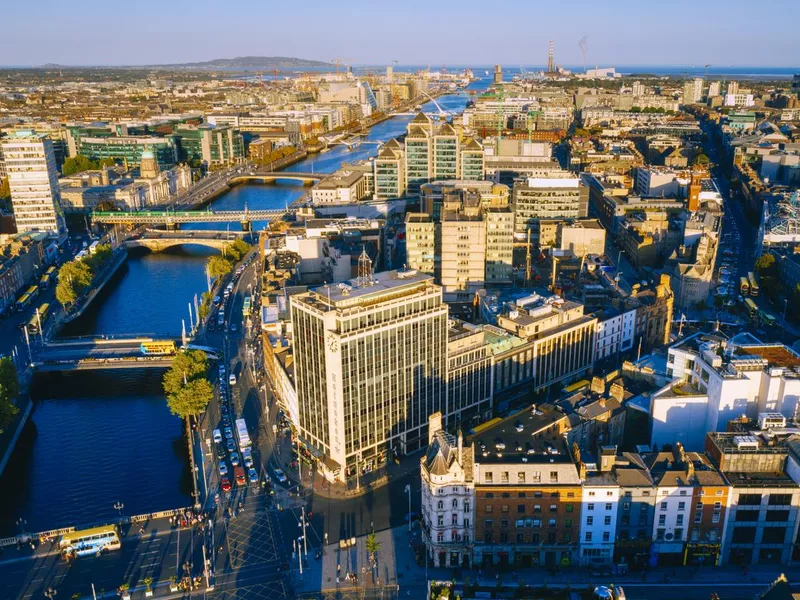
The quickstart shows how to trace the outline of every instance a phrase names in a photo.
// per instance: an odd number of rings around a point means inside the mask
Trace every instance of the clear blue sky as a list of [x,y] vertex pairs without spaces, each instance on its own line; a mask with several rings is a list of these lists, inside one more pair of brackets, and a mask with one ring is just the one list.
[[350,64],[386,64],[396,59],[400,64],[475,65],[492,63],[538,65],[546,63],[548,40],[553,39],[557,64],[582,64],[578,40],[588,35],[588,64],[631,65],[689,64],[791,66],[800,64],[800,36],[796,35],[800,14],[799,0],[678,0],[674,1],[648,0],[357,0],[139,0],[135,2],[30,0],[3,1],[0,41],[0,65],[38,65],[50,62],[70,65],[135,64],[186,62],[247,55],[288,56],[328,61],[338,56]]

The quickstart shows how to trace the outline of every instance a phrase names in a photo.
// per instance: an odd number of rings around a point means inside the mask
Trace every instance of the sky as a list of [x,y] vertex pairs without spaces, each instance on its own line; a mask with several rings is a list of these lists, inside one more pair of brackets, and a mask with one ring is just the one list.
[[325,61],[340,57],[342,64],[367,65],[403,64],[410,65],[546,65],[548,41],[553,39],[557,64],[582,65],[583,59],[578,42],[587,35],[587,65],[689,65],[800,66],[800,38],[795,31],[800,18],[800,3],[796,0],[676,0],[672,1],[648,0],[383,0],[139,0],[132,2],[77,0],[67,5],[60,0],[4,1],[0,10],[4,23],[0,37],[0,66],[34,66],[52,62],[65,65],[128,65],[190,62],[239,56],[286,56]]

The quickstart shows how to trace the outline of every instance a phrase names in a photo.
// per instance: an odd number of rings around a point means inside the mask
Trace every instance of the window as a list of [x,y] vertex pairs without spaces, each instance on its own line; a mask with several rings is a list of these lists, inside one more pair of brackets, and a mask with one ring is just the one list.
[[660,527],[657,531],[656,536],[656,540],[660,541],[664,541],[665,529]]
[[557,512],[557,505],[553,504],[552,503],[549,507],[549,512],[553,513]]
[[594,510],[594,503],[588,503],[587,506],[587,510],[592,511]]
[[517,543],[522,544],[524,540],[524,536],[523,533],[517,533],[516,536],[516,541]]
[[605,510],[608,511],[612,510],[612,503],[606,503],[605,506]]
[[764,527],[762,537],[762,543],[781,544],[783,543],[786,536],[786,527]]
[[678,503],[678,510],[680,511],[684,511],[686,507],[686,503],[683,501],[682,501]]
[[439,500],[437,504],[437,508],[438,510],[442,510],[443,508],[443,501]]
[[792,494],[769,494],[768,504],[771,506],[787,506],[791,505]]
[[648,521],[648,513],[646,509],[646,507],[643,507],[639,514],[638,524],[641,526],[642,525],[646,525]]
[[524,514],[525,512],[525,505],[523,504],[519,504],[517,508],[518,515],[519,514]]
[[771,522],[784,522],[788,521],[789,511],[783,510],[766,510],[766,521]]
[[468,529],[470,526],[470,520],[466,518],[465,517],[463,525],[465,529]]
[[660,510],[662,511],[666,511],[667,509],[668,504],[666,501],[662,501],[660,504]]
[[494,483],[493,482],[493,473],[489,471],[484,474],[484,482],[488,484]]
[[604,525],[608,526],[611,525],[611,517],[609,516],[605,516],[604,519]]
[[451,523],[453,526],[457,526],[458,522],[458,518],[457,514],[452,514],[451,517]]
[[676,518],[676,525],[681,526],[683,525],[684,517],[684,515],[682,514],[678,514]]
[[587,526],[592,526],[593,524],[593,516],[587,516],[586,521]]
[[556,471],[551,471],[550,474],[550,482],[553,483],[558,483],[558,472]]
[[526,480],[525,473],[526,472],[518,472],[517,481],[520,484],[524,484]]
[[735,522],[751,522],[758,521],[759,514],[759,510],[744,510],[740,509],[736,511]]
[[509,523],[508,519],[502,519],[500,523],[500,527],[506,529],[504,528],[508,528]]
[[437,541],[440,542],[440,543],[444,541],[444,536],[443,532],[439,532],[437,535]]
[[643,497],[648,497],[650,496],[650,492],[649,490],[645,490],[641,493]]
[[458,507],[458,501],[457,499],[453,499],[452,504],[452,508],[457,509]]
[[464,500],[464,510],[465,512],[469,512],[470,510],[470,505],[469,501]]
[[753,543],[755,539],[756,527],[735,527],[733,531],[732,542],[735,543]]
[[604,542],[608,542],[610,539],[610,532],[606,531],[607,532],[603,532],[603,540]]
[[589,497],[594,497],[595,495],[595,491],[589,491],[588,494]]
[[494,498],[494,494],[491,492],[489,492],[485,494],[485,498],[489,499]]
[[520,498],[524,499],[526,496],[525,492],[519,492],[518,494],[518,498]]
[[680,490],[679,493],[680,496],[686,496],[687,492],[686,490]]
[[613,492],[611,491],[607,491],[606,494],[607,497],[611,497],[613,496]]
[[566,504],[565,506],[565,510],[568,514],[569,513],[573,512],[573,505],[571,504]]
[[659,515],[658,520],[658,525],[660,526],[664,526],[666,523],[666,515]]
[[491,519],[486,519],[484,522],[484,527],[487,529],[491,529],[493,526],[493,520]]
[[555,528],[557,525],[556,519],[549,519],[548,523],[548,527],[553,528]]
[[444,516],[440,514],[440,515],[437,516],[437,523],[438,527],[443,527],[444,520]]
[[585,542],[591,542],[592,540],[592,532],[586,532],[585,535]]
[[567,528],[571,528],[573,523],[572,519],[565,519],[564,522],[564,527]]
[[674,531],[675,540],[682,540],[683,533],[683,529],[681,528],[676,528]]
[[541,511],[541,505],[537,504],[535,505],[534,506],[534,513],[540,513]]
[[747,505],[749,506],[760,505],[762,496],[761,494],[747,493],[749,494],[740,494],[738,502],[739,505]]
[[493,511],[493,505],[489,504],[485,505],[485,512],[488,513],[492,513]]
[[509,473],[510,472],[505,471],[501,472],[501,483],[509,483]]
[[509,511],[509,506],[507,505],[502,505],[501,510],[504,513],[508,513]]
[[556,533],[551,532],[549,533],[548,534],[548,543],[551,544],[555,544],[556,542]]

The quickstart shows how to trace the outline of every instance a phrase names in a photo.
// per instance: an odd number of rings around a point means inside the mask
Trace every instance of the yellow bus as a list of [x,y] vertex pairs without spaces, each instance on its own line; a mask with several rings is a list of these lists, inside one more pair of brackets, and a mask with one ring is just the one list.
[[43,289],[49,287],[52,283],[56,276],[56,270],[55,266],[50,266],[42,276],[40,280],[39,287]]
[[756,316],[758,310],[757,306],[754,301],[750,298],[746,298],[744,302],[749,316],[752,318]]
[[121,542],[118,530],[114,524],[71,532],[62,536],[58,547],[65,558],[72,558],[93,555],[99,556],[100,554],[121,549]]
[[31,299],[32,300],[38,297],[39,291],[39,286],[35,285],[28,288],[25,293],[29,295]]
[[24,311],[31,303],[32,299],[29,294],[25,293],[17,300],[16,305],[16,310],[19,312]]
[[176,353],[176,347],[174,341],[148,341],[142,343],[140,347],[141,353],[146,356],[169,355]]
[[40,323],[43,327],[50,312],[50,305],[47,303],[43,303],[32,316],[27,325],[28,331],[29,334],[34,335],[40,333]]

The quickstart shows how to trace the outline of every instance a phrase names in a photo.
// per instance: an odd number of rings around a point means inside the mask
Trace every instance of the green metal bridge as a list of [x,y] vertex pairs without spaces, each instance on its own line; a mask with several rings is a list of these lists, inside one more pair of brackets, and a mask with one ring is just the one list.
[[273,221],[295,211],[291,210],[250,210],[246,209],[242,211],[216,211],[208,209],[204,211],[200,210],[180,211],[167,210],[121,211],[93,211],[90,217],[94,223],[127,225],[165,225],[169,227],[187,223],[211,222],[216,223],[235,223],[249,224],[255,221]]

